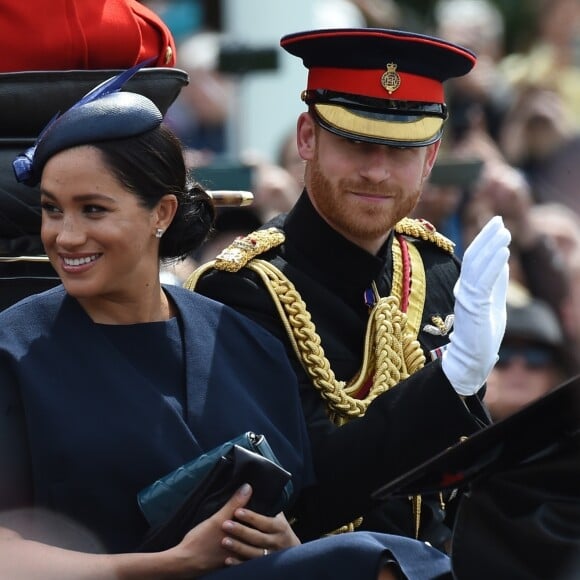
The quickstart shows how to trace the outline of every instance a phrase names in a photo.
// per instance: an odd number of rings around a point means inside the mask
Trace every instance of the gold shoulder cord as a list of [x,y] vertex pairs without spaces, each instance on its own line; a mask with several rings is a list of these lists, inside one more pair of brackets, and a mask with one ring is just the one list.
[[[367,325],[361,369],[350,382],[337,380],[326,357],[318,334],[305,304],[292,282],[278,269],[270,263],[254,257],[265,251],[282,243],[285,235],[275,228],[255,232],[235,241],[213,261],[198,268],[185,283],[185,287],[193,290],[201,276],[211,268],[233,272],[245,267],[257,273],[267,289],[275,305],[294,351],[315,387],[326,402],[330,418],[337,425],[342,425],[351,419],[362,416],[375,398],[424,366],[425,357],[417,338],[422,318],[426,287],[425,272],[420,254],[413,244],[407,244],[411,263],[412,281],[407,314],[400,311],[402,284],[402,257],[400,244],[395,236],[393,243],[393,274],[392,295],[378,298],[370,313]],[[424,228],[416,225],[415,220],[404,220],[395,227],[397,232],[424,239]],[[420,497],[413,498],[416,534],[420,519]],[[361,517],[333,533],[353,530],[361,524]],[[360,398],[355,395],[366,390],[367,394]]]
[[432,243],[449,254],[453,254],[455,245],[452,241],[435,230],[434,226],[425,220],[408,218],[404,218],[396,224],[394,230],[398,233]]

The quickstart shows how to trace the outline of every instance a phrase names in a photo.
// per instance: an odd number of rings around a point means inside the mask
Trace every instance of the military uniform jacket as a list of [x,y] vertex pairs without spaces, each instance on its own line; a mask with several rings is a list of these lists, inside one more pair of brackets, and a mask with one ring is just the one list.
[[[379,483],[402,473],[473,432],[489,419],[477,397],[471,397],[464,403],[456,394],[444,375],[438,361],[430,362],[420,371],[376,399],[369,407],[364,417],[356,419],[337,429],[328,418],[324,402],[297,360],[269,293],[258,276],[246,267],[235,273],[211,270],[198,279],[196,291],[232,306],[257,321],[285,342],[301,384],[301,399],[311,438],[317,475],[320,482],[327,486],[327,506],[318,498],[316,505],[309,507],[306,493],[296,528],[307,538],[324,522],[341,525],[367,502],[368,492]],[[338,234],[321,219],[304,193],[290,214],[276,218],[264,227],[277,227],[284,232],[285,242],[259,256],[277,267],[291,280],[305,302],[318,333],[325,353],[337,378],[347,381],[359,371],[369,310],[365,300],[365,292],[374,282],[381,297],[389,294],[393,277],[391,253],[392,235],[377,257],[367,253]],[[459,263],[453,256],[428,241],[409,240],[420,252],[425,269],[426,295],[421,327],[433,326],[433,317],[438,316],[443,325],[453,311],[453,287],[459,275]],[[426,355],[432,350],[448,342],[447,327],[434,333],[421,330],[418,338]],[[391,521],[383,521],[378,527],[392,532],[412,534],[412,524],[406,513],[409,528],[401,529]]]

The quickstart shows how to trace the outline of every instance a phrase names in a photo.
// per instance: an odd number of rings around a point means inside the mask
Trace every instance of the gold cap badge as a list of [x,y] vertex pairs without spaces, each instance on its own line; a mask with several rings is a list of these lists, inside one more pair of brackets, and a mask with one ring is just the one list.
[[386,72],[382,74],[381,80],[381,84],[390,95],[399,88],[401,84],[401,79],[399,75],[396,71],[398,65],[394,63],[388,63],[386,66]]

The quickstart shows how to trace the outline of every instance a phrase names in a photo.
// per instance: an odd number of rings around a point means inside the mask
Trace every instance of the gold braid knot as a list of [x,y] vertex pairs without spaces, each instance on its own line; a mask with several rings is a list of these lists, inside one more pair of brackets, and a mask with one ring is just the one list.
[[[374,398],[410,376],[425,364],[425,356],[418,341],[406,332],[407,316],[399,310],[399,300],[393,296],[380,298],[371,312],[369,324],[369,330],[365,344],[364,361],[368,360],[374,364],[375,372],[371,390],[367,399],[369,404]],[[374,335],[374,346],[368,339]]]

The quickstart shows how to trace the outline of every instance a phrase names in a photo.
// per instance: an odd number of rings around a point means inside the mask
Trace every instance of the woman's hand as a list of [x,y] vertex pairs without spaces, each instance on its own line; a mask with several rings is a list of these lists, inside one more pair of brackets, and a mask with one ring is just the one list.
[[166,552],[171,558],[180,575],[195,577],[224,567],[232,553],[223,545],[228,533],[223,526],[233,518],[236,510],[246,505],[251,496],[251,487],[245,483],[221,509],[209,518],[199,524],[190,531],[178,545]]
[[280,513],[274,517],[265,516],[247,509],[239,508],[235,510],[235,520],[226,520],[221,527],[227,536],[222,540],[222,546],[231,552],[230,556],[226,560],[226,564],[235,565],[247,560],[267,555],[271,552],[298,545],[301,543],[293,531],[284,514]]

